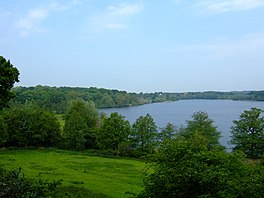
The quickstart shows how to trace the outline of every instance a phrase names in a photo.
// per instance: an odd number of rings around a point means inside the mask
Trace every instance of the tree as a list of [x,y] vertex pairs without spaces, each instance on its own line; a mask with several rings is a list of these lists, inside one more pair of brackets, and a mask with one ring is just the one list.
[[138,118],[132,126],[132,138],[135,144],[136,149],[140,149],[142,155],[146,154],[152,150],[154,146],[155,142],[157,142],[158,133],[156,124],[150,114],[146,114],[146,116],[145,117],[141,116]]
[[172,138],[175,134],[176,133],[176,129],[174,125],[171,123],[167,123],[167,125],[163,128],[162,129],[160,134],[160,138],[162,142],[163,141],[166,139],[172,139]]
[[197,112],[193,114],[192,119],[192,120],[187,121],[187,126],[179,133],[182,135],[187,138],[194,134],[198,132],[199,133],[203,136],[208,139],[208,147],[211,148],[215,147],[220,145],[219,140],[221,136],[219,131],[217,131],[217,128],[213,125],[214,121],[210,119],[207,113],[203,112]]
[[95,147],[95,143],[96,139],[95,134],[95,127],[97,126],[98,120],[98,111],[95,106],[93,102],[87,102],[83,100],[77,99],[78,100],[73,100],[69,105],[69,107],[68,111],[65,116],[65,120],[64,133],[63,135],[66,140],[66,143],[69,148],[76,149],[80,150],[85,148],[86,146],[92,148],[90,147]]
[[0,115],[0,145],[4,145],[4,144],[8,139],[7,125],[6,124],[4,120],[3,116]]
[[228,153],[221,149],[216,148],[212,149],[208,149],[208,139],[199,133],[195,132],[187,139],[182,136],[178,136],[176,139],[172,140],[169,139],[165,140],[155,155],[155,162],[150,165],[151,170],[147,171],[143,181],[144,189],[137,197],[140,198],[171,198],[175,197],[182,198],[197,197],[204,198],[202,197],[212,198],[217,197],[221,198],[230,197],[234,197],[245,198],[249,197],[262,198],[264,193],[263,184],[264,170],[262,165],[252,165],[247,163],[242,152]]
[[263,155],[264,147],[264,117],[262,116],[263,110],[256,108],[251,108],[251,110],[245,110],[240,116],[239,120],[235,120],[233,121],[234,125],[231,129],[232,138],[230,142],[235,145],[234,150],[240,150],[244,152],[247,156],[247,157],[252,158],[254,159],[259,158]]
[[12,87],[13,87],[15,82],[19,82],[18,76],[19,78],[19,73],[18,69],[13,66],[8,59],[8,62],[4,57],[0,56],[0,110],[4,108],[2,107],[5,107],[11,98],[12,99],[14,96],[14,94],[10,91]]
[[99,130],[97,136],[99,145],[101,149],[109,149],[113,151],[118,155],[124,148],[122,147],[126,146],[131,129],[130,124],[124,117],[116,112],[112,112],[114,113],[111,113],[109,118],[104,119],[102,125]]
[[7,125],[7,128],[9,135],[8,141],[5,143],[9,146],[42,146],[46,147],[55,146],[59,142],[60,138],[60,125],[55,115],[43,109],[42,109],[35,105],[31,104],[27,104],[22,106],[15,106],[9,109],[4,109],[3,116]]

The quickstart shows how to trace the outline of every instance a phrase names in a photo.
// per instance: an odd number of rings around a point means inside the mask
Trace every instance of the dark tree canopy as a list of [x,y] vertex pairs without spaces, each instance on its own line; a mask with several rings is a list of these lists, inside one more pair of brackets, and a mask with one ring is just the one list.
[[10,91],[12,87],[13,87],[15,82],[19,82],[18,76],[19,78],[19,73],[18,69],[13,66],[8,59],[8,62],[4,57],[0,56],[0,110],[4,107],[6,106],[10,99],[12,99],[14,96],[15,95],[11,92]]
[[132,138],[135,144],[136,148],[141,150],[142,154],[144,154],[150,152],[153,148],[156,141],[157,143],[158,133],[157,126],[154,120],[150,114],[146,114],[146,116],[140,116],[135,122],[132,126]]
[[2,115],[7,126],[8,135],[8,139],[6,142],[6,146],[15,146],[26,147],[30,146],[45,147],[49,147],[56,146],[60,139],[60,125],[55,115],[43,109],[42,109],[35,105],[31,104],[20,106],[14,106],[10,108],[5,109],[2,113]]
[[259,158],[262,156],[264,149],[264,117],[262,116],[263,110],[255,108],[250,109],[252,110],[247,110],[243,112],[240,116],[239,120],[237,120],[233,121],[234,125],[231,132],[232,134],[232,138],[231,143],[235,145],[234,150],[240,150],[244,152],[249,158]]
[[89,102],[79,99],[70,102],[68,111],[67,112],[65,116],[65,120],[64,133],[63,135],[66,141],[66,145],[68,148],[81,150],[85,148],[85,146],[92,147],[96,146],[95,145],[95,138],[94,129],[97,125],[98,121],[98,111],[93,102]]
[[7,126],[4,120],[3,116],[0,115],[0,146],[3,145],[4,145],[4,144],[8,139],[8,135]]
[[208,141],[208,148],[211,148],[215,146],[219,146],[220,145],[219,140],[221,136],[221,134],[214,125],[214,121],[213,120],[209,118],[208,114],[205,112],[197,112],[193,114],[192,119],[192,120],[187,121],[187,127],[180,133],[184,136],[188,138],[189,137],[195,133],[199,133],[205,137]]
[[112,112],[109,118],[104,119],[101,127],[98,132],[97,136],[98,138],[98,143],[101,149],[111,150],[115,152],[117,155],[122,151],[123,151],[128,143],[128,138],[131,130],[130,128],[130,124],[126,119],[125,121],[125,117],[121,115],[116,112]]
[[264,173],[262,165],[253,165],[246,163],[243,153],[239,152],[229,153],[216,147],[212,149],[207,149],[208,139],[203,136],[199,133],[194,133],[187,139],[180,135],[173,140],[168,139],[164,141],[159,150],[155,155],[156,162],[152,163],[151,170],[146,172],[144,179],[144,189],[138,196],[138,198],[192,198],[212,198],[216,197],[223,198],[230,197],[245,198],[250,197],[259,198],[263,197],[264,190],[263,187],[263,181]]

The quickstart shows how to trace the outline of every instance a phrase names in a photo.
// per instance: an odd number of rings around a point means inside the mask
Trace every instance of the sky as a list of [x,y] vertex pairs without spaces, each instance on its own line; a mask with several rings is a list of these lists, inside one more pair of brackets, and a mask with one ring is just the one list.
[[93,87],[122,90],[130,92],[160,92],[221,91],[264,90],[264,0],[37,0],[0,0],[0,54],[10,61],[20,72],[20,81],[16,86],[30,86],[43,85],[52,86]]

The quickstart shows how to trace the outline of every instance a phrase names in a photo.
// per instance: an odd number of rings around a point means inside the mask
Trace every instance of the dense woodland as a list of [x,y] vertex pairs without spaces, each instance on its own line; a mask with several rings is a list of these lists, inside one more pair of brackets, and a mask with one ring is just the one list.
[[92,87],[90,88],[66,87],[55,87],[43,86],[39,85],[34,87],[16,87],[12,89],[16,96],[12,102],[16,104],[24,104],[28,102],[34,103],[41,107],[53,112],[58,113],[65,113],[67,108],[67,103],[72,100],[78,99],[82,99],[86,101],[93,101],[97,108],[122,107],[127,106],[140,105],[150,103],[181,100],[190,99],[217,99],[240,100],[253,100],[264,101],[264,91],[253,91],[231,92],[197,92],[175,93],[166,93],[162,92],[148,93],[128,93],[125,91],[112,90]]

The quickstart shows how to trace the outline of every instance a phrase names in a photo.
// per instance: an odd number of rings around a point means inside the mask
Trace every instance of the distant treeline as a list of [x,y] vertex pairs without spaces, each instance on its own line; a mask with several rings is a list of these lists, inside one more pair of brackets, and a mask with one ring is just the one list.
[[53,112],[58,113],[65,113],[67,108],[68,102],[74,100],[78,99],[82,99],[86,101],[93,101],[98,108],[120,107],[129,106],[140,105],[152,102],[135,93],[128,93],[124,91],[112,90],[100,88],[96,88],[92,87],[90,88],[68,87],[57,87],[41,86],[39,85],[34,87],[18,87],[12,88],[16,95],[12,102],[16,104],[24,104],[28,102],[35,103],[39,106]]
[[12,102],[16,104],[24,104],[28,102],[35,103],[41,107],[56,113],[65,113],[67,106],[68,102],[72,100],[78,99],[82,99],[86,101],[93,101],[97,108],[123,107],[128,106],[140,105],[150,103],[191,99],[217,99],[240,100],[249,100],[264,101],[264,91],[245,91],[223,92],[207,91],[209,92],[196,92],[174,93],[157,92],[153,93],[129,93],[125,91],[112,90],[108,89],[91,87],[90,88],[68,87],[57,87],[43,86],[39,85],[34,87],[17,87],[13,88],[13,92],[15,92],[16,96]]

